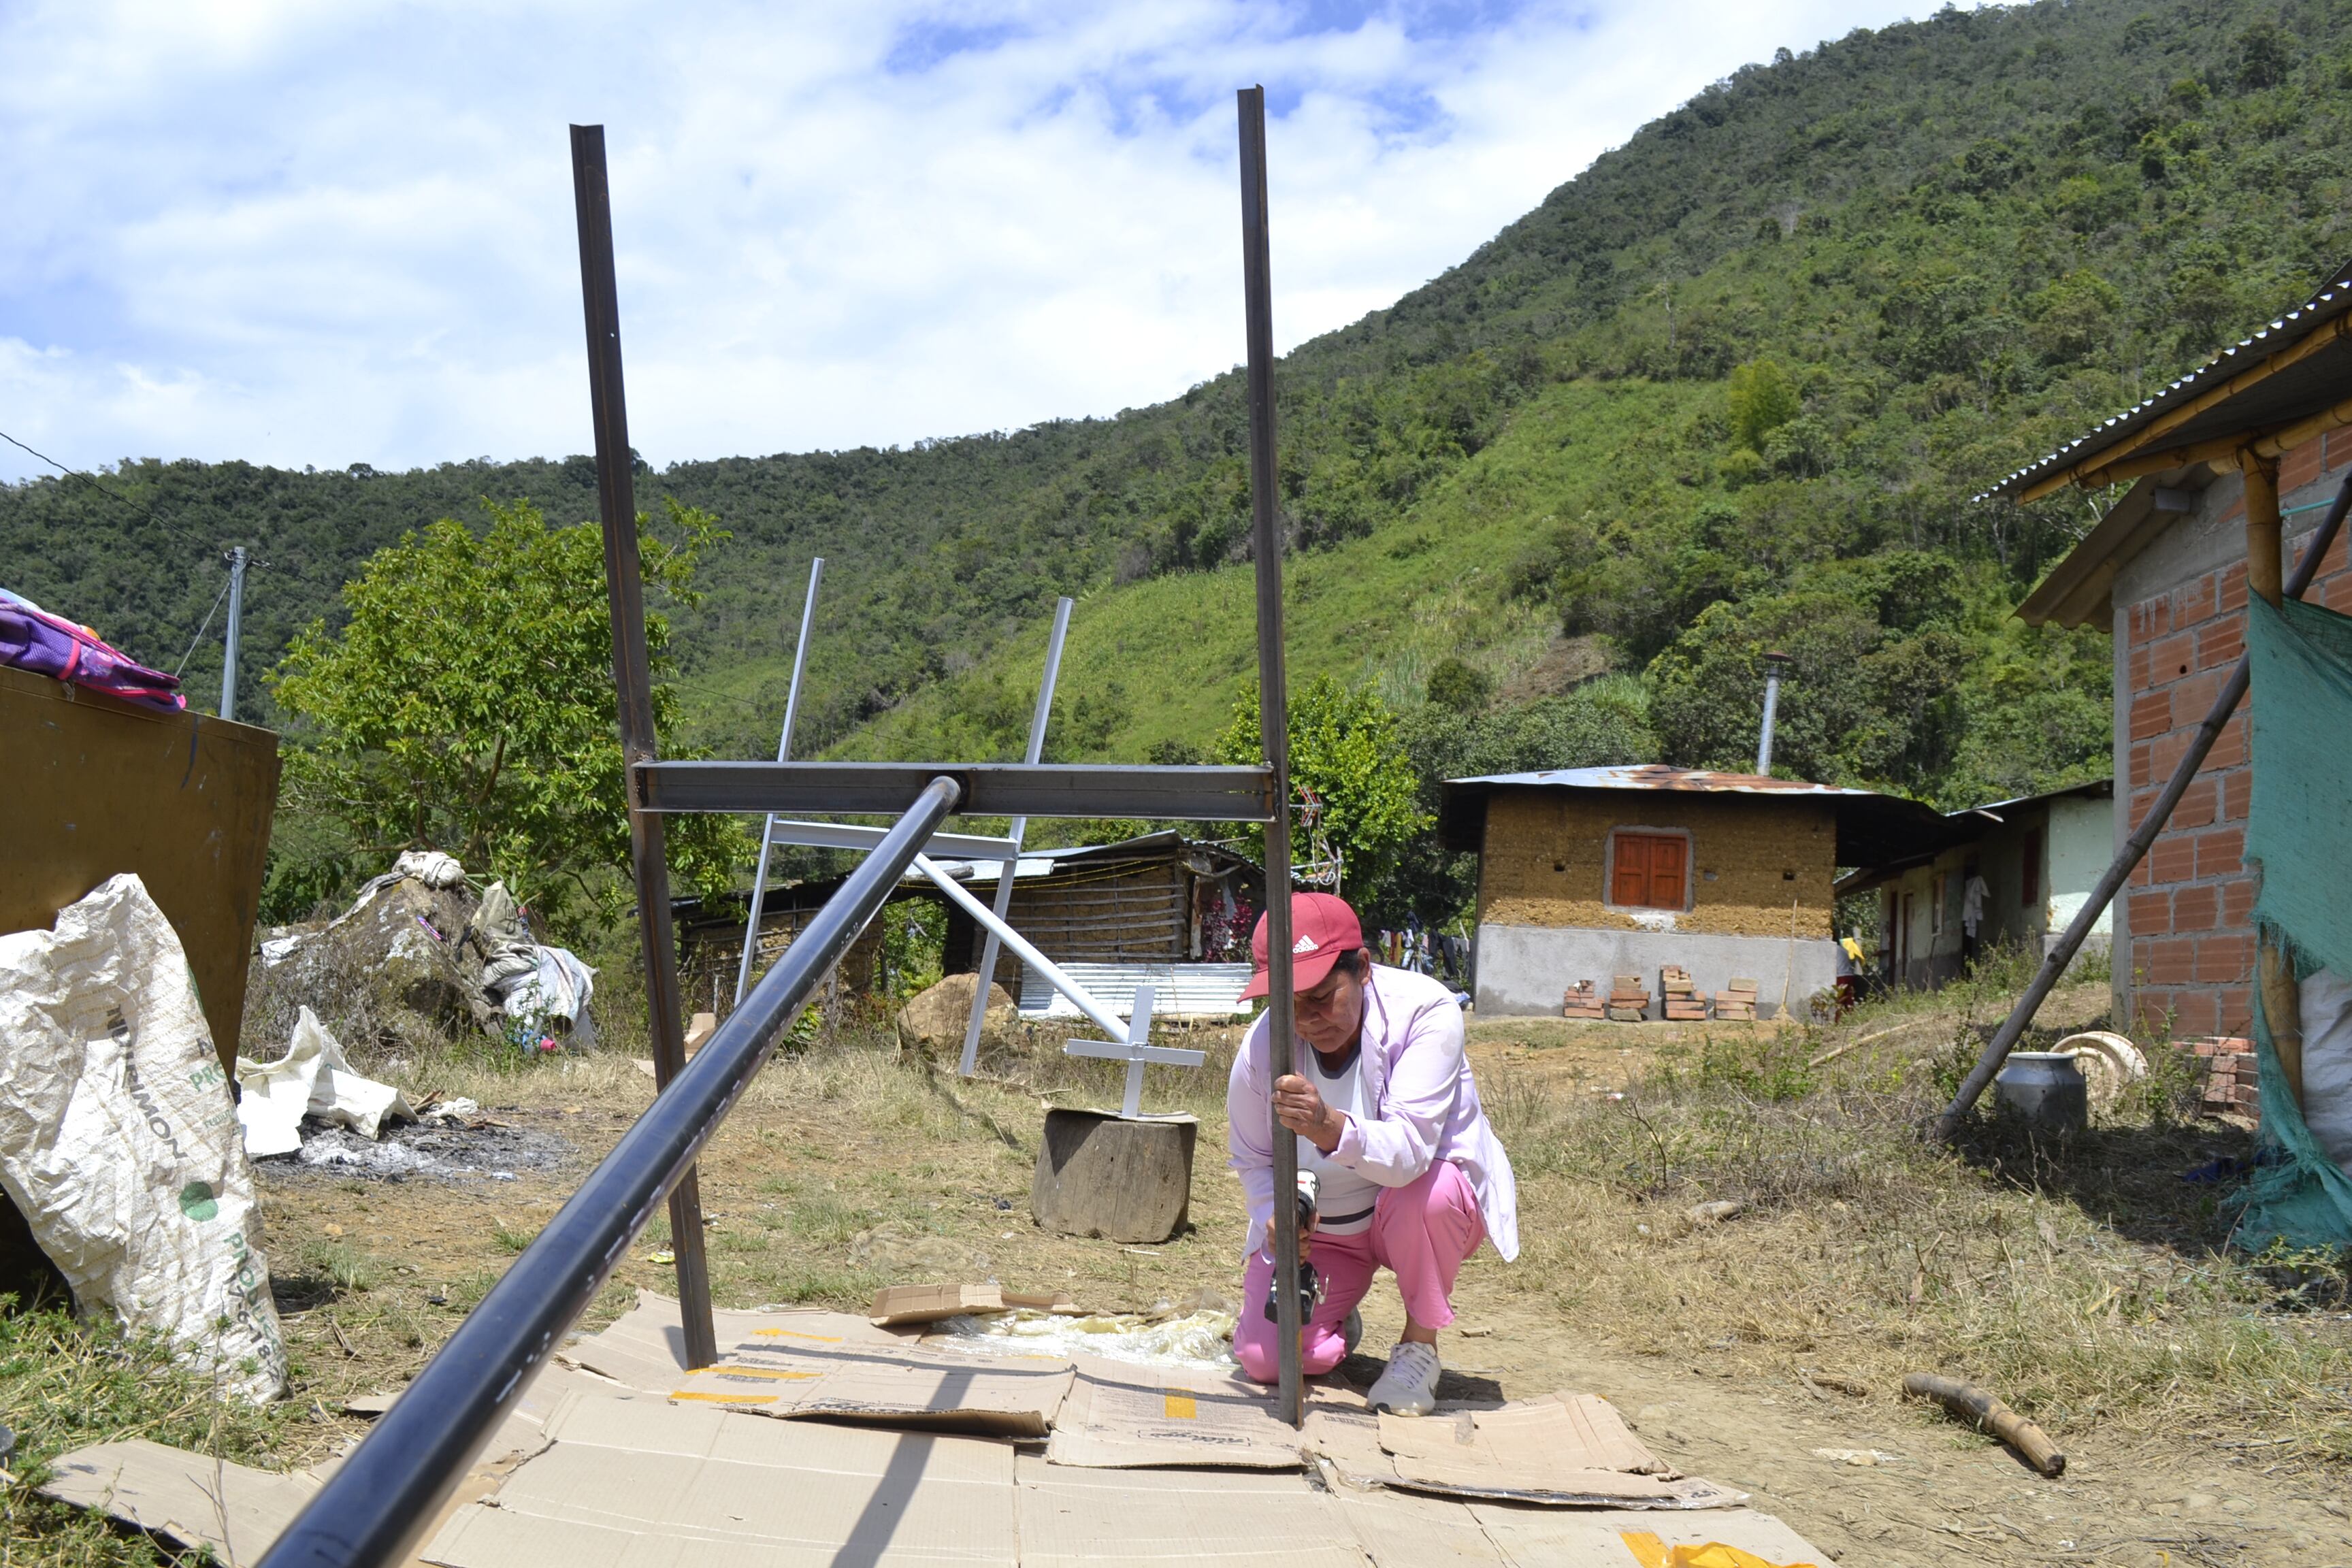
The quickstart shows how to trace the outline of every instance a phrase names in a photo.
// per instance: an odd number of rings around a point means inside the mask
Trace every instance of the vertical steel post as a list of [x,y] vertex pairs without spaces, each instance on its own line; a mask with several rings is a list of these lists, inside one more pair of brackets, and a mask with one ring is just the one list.
[[[1033,766],[1040,762],[1074,600],[1066,596],[1058,599],[1025,754],[1025,762]],[[969,1079],[976,1071],[977,1055],[990,987],[1001,951],[1001,940],[994,930],[986,933],[974,999],[960,1060],[959,1075]],[[1017,859],[1003,863],[992,910],[999,922],[1007,919],[1017,871]],[[1018,849],[1025,837],[1026,816],[1011,819],[1007,836]]]
[[[630,449],[626,424],[607,171],[602,126],[572,126],[571,137],[601,513],[624,769],[657,757]],[[662,816],[640,808],[631,773],[629,814],[633,869],[643,951],[651,1040],[657,1086],[665,1091],[686,1066]],[[717,1360],[697,1175],[689,1167],[670,1193],[668,1203],[687,1364],[698,1369]]]
[[[1250,476],[1257,617],[1261,729],[1275,811],[1265,831],[1265,867],[1268,963],[1267,1032],[1269,1080],[1294,1071],[1295,1019],[1292,973],[1286,679],[1283,630],[1282,538],[1278,508],[1264,89],[1255,86],[1237,92],[1245,300]],[[1303,1419],[1298,1268],[1296,1138],[1276,1121],[1270,1130],[1274,1165],[1276,1326],[1280,1360],[1277,1413],[1295,1426]]]
[[1766,685],[1755,772],[1759,776],[1769,776],[1772,753],[1778,701],[1782,670],[1790,660],[1788,654],[1769,652],[1762,656],[1766,665]]
[[[824,563],[822,557],[813,559],[788,693],[787,708],[781,729],[776,762],[788,762],[812,634],[814,611]],[[761,834],[754,883],[748,910],[746,936],[740,962],[733,1005],[740,1006],[748,989],[751,967],[756,946],[776,817],[772,812],[762,816]]]
[[242,602],[248,559],[247,547],[241,545],[231,548],[227,602],[227,616],[225,638],[224,665],[218,716],[226,721],[236,721],[236,694],[240,654]]

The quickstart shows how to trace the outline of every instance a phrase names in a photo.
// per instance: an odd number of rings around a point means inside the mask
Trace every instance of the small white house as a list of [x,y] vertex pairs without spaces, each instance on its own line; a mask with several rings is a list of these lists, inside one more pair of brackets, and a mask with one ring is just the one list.
[[[1894,982],[1916,987],[1937,986],[1958,977],[1979,952],[2005,943],[2045,952],[2081,910],[2098,878],[2114,858],[2116,833],[2111,779],[1997,803],[1950,814],[1951,836],[1910,856],[1851,872],[1837,884],[1840,896],[1877,889],[1880,900],[1878,970]],[[2111,912],[2103,910],[2082,952],[2105,952],[2110,941]]]

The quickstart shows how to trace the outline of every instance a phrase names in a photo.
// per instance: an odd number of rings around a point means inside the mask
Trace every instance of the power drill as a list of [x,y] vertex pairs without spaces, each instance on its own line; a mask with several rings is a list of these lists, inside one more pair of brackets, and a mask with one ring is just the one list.
[[[1296,1284],[1299,1299],[1299,1321],[1304,1326],[1323,1297],[1325,1284],[1310,1260],[1301,1253]],[[1304,1169],[1297,1173],[1297,1195],[1299,1233],[1303,1238],[1313,1226],[1318,1211],[1319,1174]],[[1279,1321],[1280,1279],[1271,1279],[1264,1311],[1268,1321]]]

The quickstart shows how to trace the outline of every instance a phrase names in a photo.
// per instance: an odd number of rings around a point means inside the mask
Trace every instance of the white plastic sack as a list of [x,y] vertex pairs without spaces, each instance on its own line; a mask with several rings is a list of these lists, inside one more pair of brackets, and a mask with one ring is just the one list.
[[54,931],[0,935],[0,1182],[68,1282],[82,1312],[111,1311],[130,1326],[171,1337],[200,1370],[217,1373],[226,1386],[258,1402],[283,1391],[287,1362],[258,1237],[252,1175],[231,1100],[179,938],[135,875],[119,875],[58,914]]
[[431,889],[445,889],[457,886],[464,880],[465,874],[461,864],[454,858],[444,852],[424,849],[405,851],[397,858],[394,869],[395,875],[414,878]]
[[345,1126],[372,1140],[379,1138],[384,1119],[416,1120],[415,1114],[398,1088],[362,1077],[352,1069],[339,1044],[307,1005],[300,1010],[287,1056],[274,1063],[258,1063],[240,1056],[235,1067],[242,1094],[236,1109],[247,1155],[260,1157],[295,1152],[300,1147],[300,1124],[305,1113]]
[[2352,1173],[2352,982],[2323,968],[2300,982],[2300,1010],[2304,1038],[2303,1072],[2304,1118],[2315,1144],[2348,1173]]
[[520,1019],[560,1018],[572,1027],[575,1042],[585,1047],[593,1037],[589,1014],[594,972],[568,949],[534,945],[526,950],[534,963],[532,971],[509,983],[500,1005],[509,1016]]

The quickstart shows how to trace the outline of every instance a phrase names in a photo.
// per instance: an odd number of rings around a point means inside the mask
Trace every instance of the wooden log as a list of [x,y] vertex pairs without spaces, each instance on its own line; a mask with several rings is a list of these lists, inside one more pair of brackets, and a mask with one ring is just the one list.
[[1048,1109],[1033,1179],[1032,1207],[1035,1224],[1053,1233],[1133,1243],[1160,1243],[1172,1238],[1186,1224],[1197,1124],[1189,1117],[1125,1119],[1112,1112],[1072,1108]]
[[1916,1372],[1904,1377],[1906,1393],[1936,1400],[1955,1415],[1968,1421],[2011,1447],[2042,1476],[2053,1479],[2063,1474],[2067,1462],[2064,1455],[2039,1425],[2018,1415],[2000,1398],[1972,1384]]

